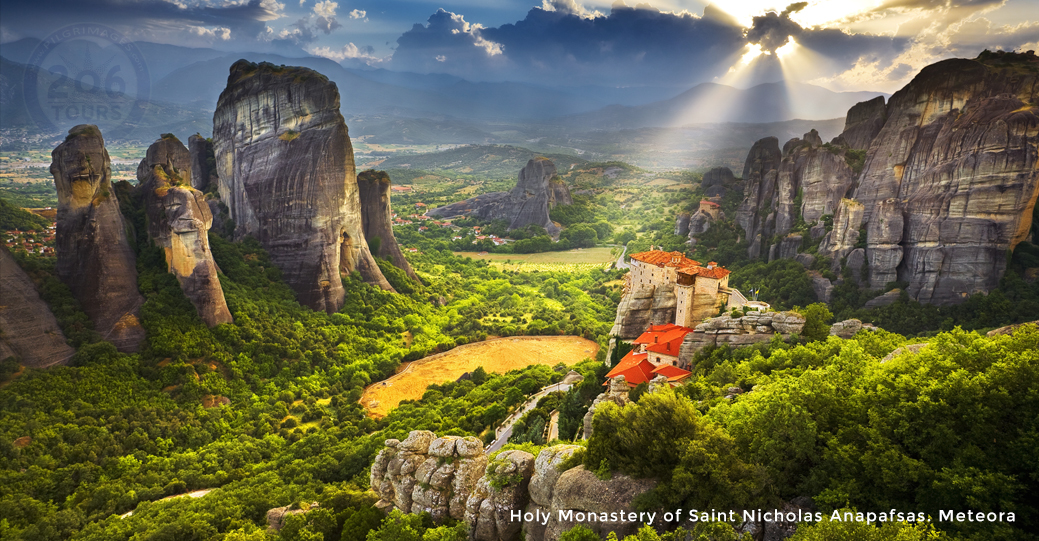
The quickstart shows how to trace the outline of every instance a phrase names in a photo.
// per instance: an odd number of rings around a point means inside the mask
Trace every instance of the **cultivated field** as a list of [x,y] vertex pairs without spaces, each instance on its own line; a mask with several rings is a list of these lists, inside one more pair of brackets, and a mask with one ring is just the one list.
[[561,363],[571,366],[587,358],[594,358],[598,350],[597,343],[575,336],[538,336],[534,337],[506,337],[460,346],[449,351],[402,365],[401,371],[389,379],[375,383],[366,388],[361,398],[361,404],[372,417],[383,417],[403,400],[416,400],[421,398],[429,384],[455,381],[465,373],[470,372],[481,366],[488,372],[502,373],[536,364],[551,366]]
[[598,268],[608,268],[617,258],[617,254],[611,254],[612,247],[596,247],[559,252],[549,252],[529,254],[505,254],[466,252],[454,252],[458,256],[485,260],[499,268],[513,271],[566,272],[580,272]]

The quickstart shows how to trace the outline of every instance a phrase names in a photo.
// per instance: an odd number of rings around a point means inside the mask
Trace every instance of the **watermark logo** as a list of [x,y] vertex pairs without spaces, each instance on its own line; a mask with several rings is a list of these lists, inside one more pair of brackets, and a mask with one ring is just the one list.
[[142,120],[150,94],[150,78],[144,57],[134,43],[120,32],[101,24],[85,23],[65,27],[52,33],[37,46],[28,60],[23,84],[26,107],[40,130],[51,132],[63,131],[78,124],[96,124],[108,135],[116,138],[128,136]]

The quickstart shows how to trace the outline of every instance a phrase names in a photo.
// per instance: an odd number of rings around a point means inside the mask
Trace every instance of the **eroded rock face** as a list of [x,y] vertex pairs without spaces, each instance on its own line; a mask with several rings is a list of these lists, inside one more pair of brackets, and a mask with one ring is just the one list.
[[465,511],[465,519],[470,527],[470,538],[479,541],[518,541],[524,522],[513,520],[512,511],[524,509],[530,500],[529,485],[535,466],[535,457],[529,453],[517,450],[501,452],[487,467],[486,474],[477,481],[475,489],[467,500]]
[[674,293],[674,285],[658,286],[647,286],[637,288],[623,296],[619,304],[614,326],[610,334],[626,339],[635,338],[651,325],[661,325],[674,321],[677,305],[677,298]]
[[770,341],[777,332],[785,340],[793,334],[801,334],[806,318],[794,312],[763,312],[751,311],[741,317],[736,318],[726,315],[710,319],[696,326],[693,333],[687,334],[680,349],[679,362],[688,365],[695,353],[707,346],[715,346],[728,345],[734,348],[746,345]]
[[31,279],[21,268],[5,246],[0,245],[0,328],[4,329],[0,337],[0,360],[13,356],[17,358],[19,363],[32,368],[42,368],[58,364],[66,364],[76,351],[66,344],[66,339],[49,307],[40,297]]
[[138,318],[143,299],[137,289],[136,257],[127,239],[126,228],[111,182],[110,160],[100,130],[94,125],[80,125],[71,129],[64,142],[53,151],[50,172],[54,176],[58,199],[56,243],[58,276],[70,288],[102,337],[114,343],[121,352],[136,352],[146,336]]
[[908,296],[925,303],[946,304],[960,302],[970,294],[994,290],[1006,269],[1006,253],[1027,236],[1039,187],[1037,144],[1039,140],[1039,110],[1034,105],[1039,99],[1039,57],[996,52],[987,58],[946,60],[924,68],[911,83],[891,97],[887,109],[887,119],[869,151],[855,197],[864,207],[863,220],[868,229],[867,259],[872,287],[878,288],[895,279],[909,282]]
[[[577,466],[561,474],[554,488],[550,518],[542,538],[532,536],[531,541],[546,541],[558,539],[562,533],[574,527],[578,523],[561,520],[558,511],[573,510],[579,512],[610,513],[632,511],[634,498],[655,487],[655,481],[648,479],[634,479],[625,475],[616,473],[607,481],[601,480],[582,466]],[[603,539],[611,532],[617,532],[619,539],[635,533],[642,524],[634,523],[614,523],[594,521],[583,523]]]
[[704,190],[704,195],[709,198],[724,196],[726,193],[726,185],[735,181],[735,177],[731,169],[727,167],[717,167],[709,170],[702,176],[701,186]]
[[611,402],[620,407],[627,405],[630,401],[629,396],[630,386],[626,381],[625,377],[623,375],[610,379],[607,391],[597,396],[588,410],[583,420],[583,424],[582,439],[586,440],[590,438],[593,432],[593,420],[594,414],[600,404],[606,402]]
[[[362,226],[366,240],[375,256],[389,258],[395,266],[405,271],[412,280],[420,282],[419,278],[404,256],[395,238],[392,228],[392,212],[390,202],[390,191],[391,181],[387,172],[370,170],[359,173],[357,179],[361,208]],[[373,249],[377,243],[378,249]]]
[[853,149],[866,150],[882,129],[887,117],[887,110],[884,96],[879,96],[874,99],[856,104],[848,112],[844,130],[840,137],[839,143],[843,143]]
[[743,175],[745,185],[744,199],[737,211],[736,222],[745,230],[749,244],[748,253],[750,257],[755,258],[761,255],[763,221],[768,219],[768,213],[764,209],[770,207],[778,176],[778,169],[783,155],[778,146],[778,139],[774,137],[766,137],[756,142],[752,147],[746,160]]
[[204,192],[211,182],[211,176],[214,172],[209,167],[208,159],[212,152],[212,143],[197,133],[189,137],[188,146],[191,158],[191,186],[195,189]]
[[264,246],[301,303],[314,309],[334,312],[342,306],[345,295],[339,274],[358,270],[365,280],[387,290],[392,290],[373,259],[364,236],[352,148],[344,119],[339,111],[340,98],[336,85],[315,71],[303,68],[256,64],[242,60],[232,65],[226,89],[222,92],[214,116],[214,147],[220,194],[236,226],[235,238],[253,235]]
[[213,217],[203,194],[189,184],[194,177],[192,166],[194,160],[188,150],[176,137],[167,134],[151,145],[138,168],[139,193],[145,204],[149,237],[164,250],[168,271],[176,276],[185,294],[195,307],[202,320],[211,327],[223,323],[234,321],[228,310],[208,241],[208,232],[213,222]]
[[438,438],[430,431],[412,431],[404,441],[390,440],[385,441],[386,447],[378,454],[372,467],[370,481],[372,489],[379,495],[381,508],[395,507],[406,513],[429,512],[435,521],[442,524],[449,518],[459,520],[465,516],[466,503],[487,466],[482,444],[477,438],[449,436]]
[[846,339],[850,339],[862,329],[863,325],[861,321],[857,319],[850,319],[834,323],[831,327],[829,334],[835,336]]
[[509,229],[521,228],[531,224],[542,226],[553,236],[559,235],[559,227],[552,222],[548,212],[557,205],[572,205],[572,198],[568,188],[559,178],[554,163],[546,158],[536,158],[528,161],[527,165],[520,171],[516,186],[509,192],[497,192],[485,194],[456,203],[430,210],[427,214],[434,217],[472,216],[485,220],[503,219],[509,222]]

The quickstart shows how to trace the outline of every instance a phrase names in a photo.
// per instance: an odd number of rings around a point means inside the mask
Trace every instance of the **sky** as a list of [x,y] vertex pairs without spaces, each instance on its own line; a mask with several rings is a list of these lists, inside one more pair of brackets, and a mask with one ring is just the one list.
[[0,44],[28,37],[40,39],[66,25],[84,22],[104,23],[139,41],[228,50],[323,56],[352,67],[449,74],[476,81],[519,81],[549,85],[637,86],[646,84],[684,86],[713,82],[742,87],[779,80],[815,84],[832,90],[893,92],[907,83],[920,68],[944,58],[976,56],[982,49],[1039,50],[1039,0],[811,0],[798,2],[765,0],[722,1],[712,4],[698,0],[611,1],[607,0],[252,0],[4,0],[0,5]]

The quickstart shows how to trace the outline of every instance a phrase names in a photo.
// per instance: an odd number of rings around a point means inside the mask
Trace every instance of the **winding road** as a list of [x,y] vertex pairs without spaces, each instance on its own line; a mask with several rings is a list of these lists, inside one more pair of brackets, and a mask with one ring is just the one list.
[[514,424],[526,413],[535,408],[539,400],[552,392],[558,391],[567,392],[572,386],[572,384],[557,383],[545,387],[535,394],[531,396],[523,406],[507,418],[503,423],[496,431],[496,440],[489,445],[485,450],[485,454],[490,454],[502,448],[508,441],[512,434]]

